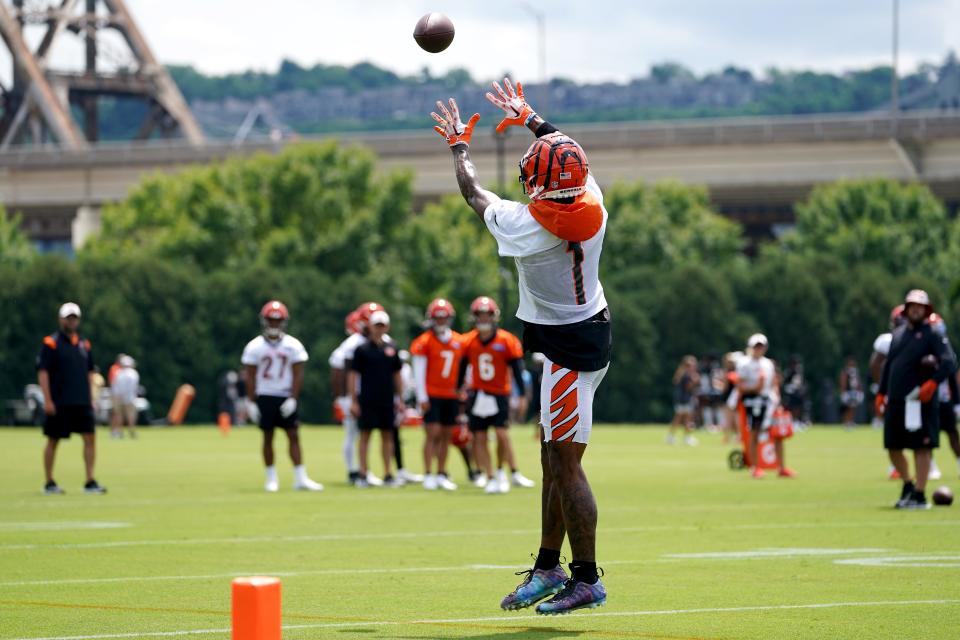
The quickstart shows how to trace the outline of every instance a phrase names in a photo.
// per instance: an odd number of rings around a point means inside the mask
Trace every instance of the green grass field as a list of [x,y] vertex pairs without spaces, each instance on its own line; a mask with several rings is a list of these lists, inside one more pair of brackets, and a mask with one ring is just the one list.
[[[585,461],[600,508],[599,560],[609,594],[607,607],[558,618],[499,611],[499,600],[520,580],[512,572],[526,567],[538,546],[539,490],[515,490],[504,496],[488,496],[463,482],[463,462],[454,458],[451,468],[462,489],[454,493],[427,492],[418,487],[359,490],[345,486],[338,429],[305,428],[303,435],[309,471],[328,488],[321,494],[293,493],[290,463],[281,458],[281,493],[263,493],[257,429],[236,430],[226,439],[214,428],[145,430],[138,441],[99,438],[98,479],[110,489],[107,496],[83,495],[79,438],[62,444],[56,477],[68,493],[59,497],[42,496],[40,431],[0,429],[0,638],[229,638],[231,577],[238,575],[274,575],[283,578],[284,638],[465,638],[498,640],[564,638],[958,638],[960,632],[960,520],[955,507],[903,513],[891,509],[900,485],[885,479],[886,463],[878,431],[822,429],[801,433],[787,445],[798,479],[756,479],[726,469],[727,446],[708,433],[697,448],[664,445],[664,428],[596,428]],[[525,427],[514,435],[526,475],[537,478],[538,446]],[[413,469],[419,469],[419,432],[404,431],[405,451]],[[947,449],[937,455],[947,483],[957,489],[957,468]]]

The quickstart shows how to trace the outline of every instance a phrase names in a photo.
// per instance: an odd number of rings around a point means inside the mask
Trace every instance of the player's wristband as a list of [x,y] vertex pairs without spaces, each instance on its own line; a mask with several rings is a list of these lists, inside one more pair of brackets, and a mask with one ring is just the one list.
[[[549,134],[560,131],[554,126],[545,120],[537,129],[535,133],[536,137],[542,137]],[[535,112],[533,115],[534,116],[538,115]]]

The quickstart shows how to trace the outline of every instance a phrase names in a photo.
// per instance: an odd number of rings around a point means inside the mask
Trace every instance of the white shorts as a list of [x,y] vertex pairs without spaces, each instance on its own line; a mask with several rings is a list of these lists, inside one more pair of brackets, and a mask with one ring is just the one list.
[[598,371],[586,372],[577,372],[562,367],[545,358],[541,386],[541,422],[545,442],[575,442],[587,445],[592,428],[593,416],[592,405],[595,391],[605,376],[609,365]]

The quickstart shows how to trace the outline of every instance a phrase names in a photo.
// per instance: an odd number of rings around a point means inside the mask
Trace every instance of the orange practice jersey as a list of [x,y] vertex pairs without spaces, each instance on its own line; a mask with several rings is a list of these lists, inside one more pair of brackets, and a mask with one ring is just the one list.
[[508,331],[499,328],[490,341],[485,343],[480,338],[476,329],[464,335],[465,355],[472,369],[471,388],[491,394],[503,396],[511,393],[511,385],[510,362],[523,358],[523,348],[519,339]]
[[451,338],[447,343],[441,342],[432,330],[426,330],[411,343],[410,352],[412,356],[425,356],[427,360],[426,388],[428,396],[436,398],[443,398],[454,399],[458,398],[458,391],[457,386],[460,363],[464,351],[463,336],[456,332],[451,332]]

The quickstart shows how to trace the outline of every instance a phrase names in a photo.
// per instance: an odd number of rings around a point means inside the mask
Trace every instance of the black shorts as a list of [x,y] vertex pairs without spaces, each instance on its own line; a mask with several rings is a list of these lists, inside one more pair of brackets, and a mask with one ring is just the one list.
[[601,370],[609,364],[612,350],[612,335],[609,309],[605,308],[587,320],[567,325],[539,325],[523,321],[523,347],[526,352],[541,352],[553,362],[573,371],[591,372]]
[[884,448],[890,450],[913,449],[931,449],[939,447],[939,403],[935,401],[921,404],[921,427],[913,431],[906,430],[905,421],[905,409],[906,405],[904,401],[889,401],[884,414]]
[[509,400],[508,396],[490,394],[496,399],[498,410],[496,414],[486,417],[480,417],[472,414],[472,408],[475,396],[471,397],[467,410],[467,414],[469,419],[469,429],[472,431],[485,431],[491,426],[498,428],[506,427],[508,423],[509,411]]
[[429,400],[430,407],[423,419],[426,424],[438,423],[444,426],[456,426],[458,417],[460,413],[460,403],[458,399],[436,398],[431,397]]
[[746,416],[747,424],[751,432],[757,432],[762,431],[768,408],[768,402],[764,399],[758,396],[745,396],[742,399]]
[[358,419],[358,428],[363,431],[369,431],[377,429],[383,431],[387,431],[396,429],[396,416],[394,406],[367,406],[361,405],[360,410],[360,415]]
[[957,422],[956,415],[954,411],[954,404],[947,402],[941,402],[939,412],[939,431],[953,434],[957,433]]
[[287,398],[274,396],[262,396],[257,396],[256,403],[260,412],[259,429],[269,432],[278,427],[286,430],[299,428],[299,422],[298,411],[294,411],[289,417],[284,418],[280,412],[280,407]]
[[68,439],[72,433],[87,434],[95,432],[95,419],[92,405],[65,405],[57,406],[55,415],[47,415],[43,428],[43,434],[47,437],[57,439]]

